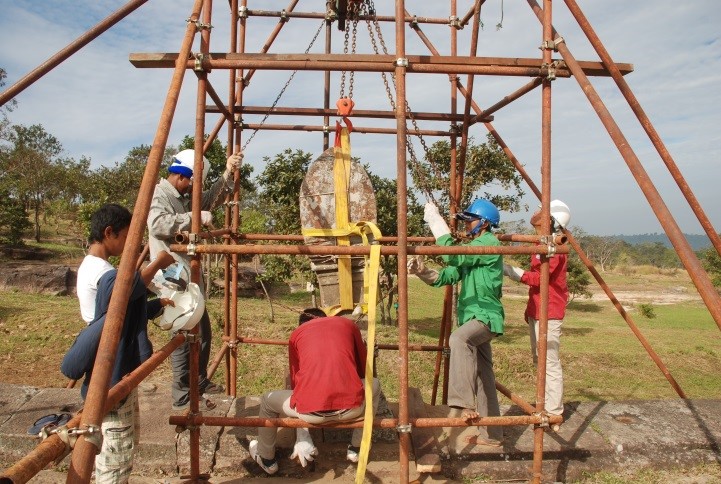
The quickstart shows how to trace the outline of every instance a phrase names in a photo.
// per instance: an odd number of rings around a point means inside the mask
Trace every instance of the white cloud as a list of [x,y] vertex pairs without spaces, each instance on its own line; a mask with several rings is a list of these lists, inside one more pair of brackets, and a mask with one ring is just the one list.
[[[625,77],[718,231],[721,226],[721,197],[716,186],[721,179],[720,144],[721,99],[717,94],[721,80],[720,8],[714,0],[681,3],[671,0],[603,1],[577,0],[615,61],[634,63],[635,71]],[[137,69],[128,62],[130,52],[178,52],[192,2],[155,0],[144,5],[19,95],[10,121],[21,124],[41,124],[61,141],[70,157],[90,156],[95,166],[119,161],[133,146],[152,143],[172,74],[170,70]],[[574,223],[594,234],[652,232],[662,230],[612,142],[574,79],[558,79],[553,85],[553,197],[563,198],[574,211]],[[123,1],[59,0],[48,2],[0,0],[0,43],[6,47],[0,65],[7,70],[9,86],[121,6]],[[484,29],[479,33],[478,55],[493,57],[538,57],[541,26],[525,2],[503,2],[503,28],[495,29],[501,17],[501,2],[487,2],[482,11]],[[700,234],[700,228],[631,111],[610,79],[591,79],[684,231]],[[535,180],[540,185],[540,88],[496,113],[495,127]],[[286,147],[321,154],[322,140],[320,133],[260,131],[248,147],[246,156],[260,172],[264,155],[272,157]],[[445,75],[428,76],[408,75],[408,101],[415,111],[448,111],[450,86]],[[392,136],[355,134],[352,150],[380,176],[395,177],[396,143]],[[322,107],[323,74],[299,72],[278,104],[284,106]],[[597,60],[597,56],[563,3],[554,1],[554,24],[578,60]],[[168,143],[175,143],[195,129],[195,75],[187,72]],[[257,72],[245,94],[245,105],[270,105],[291,74],[286,71]],[[290,19],[269,52],[304,52],[320,21]],[[391,109],[380,75],[357,73],[353,92],[358,109]],[[473,95],[479,106],[486,108],[526,83],[529,79],[476,76]],[[227,4],[215,1],[211,51],[228,51]],[[248,21],[247,51],[259,51],[276,23],[276,19],[255,17]],[[447,2],[406,1],[406,9],[419,16],[448,17]],[[450,54],[448,26],[421,25],[441,54]],[[427,49],[409,29],[406,44],[408,55],[430,55]],[[228,74],[214,71],[209,78],[223,100],[227,98]],[[279,10],[288,6],[285,0],[250,1],[250,9]],[[316,118],[269,118],[268,124],[321,124]],[[392,24],[382,24],[383,41],[394,56],[395,42]],[[365,25],[359,25],[358,52],[372,53]],[[459,55],[468,55],[471,28],[459,31]],[[356,125],[395,127],[395,122],[358,119]],[[393,2],[376,2],[379,15],[394,15]],[[340,73],[332,73],[331,105],[339,93]],[[342,52],[342,34],[333,26],[333,51]],[[476,140],[484,140],[486,132],[480,124],[470,131]],[[472,2],[459,2],[458,16],[466,15]],[[325,37],[322,31],[311,52],[321,52]],[[422,128],[447,129],[446,123],[421,123]],[[217,114],[207,117],[208,130],[216,124]],[[258,123],[260,116],[247,116],[246,122]],[[312,6],[301,3],[296,10],[305,11]],[[508,218],[524,217],[520,214],[507,214]],[[242,143],[251,135],[245,131]]]

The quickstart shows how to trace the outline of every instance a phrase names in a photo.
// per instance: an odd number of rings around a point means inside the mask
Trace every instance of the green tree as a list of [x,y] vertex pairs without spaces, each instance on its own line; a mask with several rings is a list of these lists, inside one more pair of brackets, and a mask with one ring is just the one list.
[[7,191],[0,189],[0,242],[12,245],[23,245],[22,235],[24,231],[30,228],[31,224],[22,203],[18,200],[10,196]]
[[36,241],[40,241],[40,215],[47,204],[62,194],[62,185],[57,177],[61,172],[62,162],[59,157],[63,150],[61,143],[40,125],[34,125],[27,127],[20,125],[12,125],[9,136],[9,145],[0,154],[0,185],[13,197],[22,203],[25,209],[32,211],[34,224],[34,237]]
[[[459,209],[463,209],[476,197],[488,198],[501,210],[513,212],[521,210],[521,199],[524,194],[521,188],[521,179],[514,166],[492,136],[489,134],[485,143],[475,145],[472,137],[468,143],[465,172],[463,182],[463,192],[459,201]],[[432,191],[440,193],[439,207],[442,211],[449,206],[449,197],[451,158],[450,142],[446,141],[438,141],[431,146],[424,162],[419,161],[418,166],[411,166],[411,176],[416,187],[424,192]],[[502,194],[492,193],[491,188],[499,188],[503,190]]]
[[714,286],[721,289],[721,257],[713,245],[700,252],[702,264],[710,277]]
[[[397,188],[397,181],[393,179],[382,178],[371,173],[368,166],[366,166],[375,193],[377,209],[377,225],[383,236],[397,236],[397,203],[398,199]],[[397,256],[383,255],[381,259],[381,267],[382,271],[379,290],[381,298],[381,324],[393,324],[393,310],[397,297]],[[423,207],[418,201],[414,192],[409,189],[407,204],[407,232],[409,236],[419,236],[424,234]]]
[[583,297],[588,298],[592,297],[589,287],[591,283],[589,272],[576,253],[573,251],[569,254],[567,270],[567,282],[569,293],[569,303],[578,297]]
[[[10,123],[8,116],[8,113],[11,112],[18,102],[14,98],[0,107],[0,140],[6,140],[8,139]],[[5,80],[7,76],[6,71],[2,68],[0,68],[0,87],[2,87],[6,84]]]
[[[299,150],[293,151],[289,148],[278,154],[274,158],[264,157],[265,168],[256,180],[259,188],[258,201],[258,209],[265,215],[267,223],[266,232],[278,234],[299,234],[301,230],[299,204],[299,196],[301,185],[312,159],[312,155]],[[285,281],[291,278],[295,272],[309,273],[311,269],[307,257],[282,256],[263,256],[261,259],[265,269],[262,278],[267,281],[278,282]]]

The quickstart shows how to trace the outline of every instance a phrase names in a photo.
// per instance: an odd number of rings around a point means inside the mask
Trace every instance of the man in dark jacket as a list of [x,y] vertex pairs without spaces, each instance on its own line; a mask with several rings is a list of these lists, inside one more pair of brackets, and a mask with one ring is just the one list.
[[[135,275],[117,351],[110,384],[114,385],[152,355],[152,345],[148,338],[147,329],[148,318],[156,316],[169,301],[164,299],[158,299],[148,302],[146,287],[157,271],[170,265],[175,259],[163,250],[155,260]],[[95,460],[95,471],[96,483],[127,483],[131,472],[135,446],[135,426],[137,419],[137,396],[135,389],[104,417],[101,427],[103,439],[102,447]],[[77,380],[84,378],[81,388],[81,397],[86,397],[117,274],[117,270],[113,269],[103,274],[98,281],[94,318],[78,336],[61,363],[61,372],[69,378]],[[93,242],[97,254],[106,260],[111,256],[119,256],[123,250],[131,219],[127,209],[114,205],[104,205],[91,216],[91,225],[101,224],[97,231],[103,235]]]

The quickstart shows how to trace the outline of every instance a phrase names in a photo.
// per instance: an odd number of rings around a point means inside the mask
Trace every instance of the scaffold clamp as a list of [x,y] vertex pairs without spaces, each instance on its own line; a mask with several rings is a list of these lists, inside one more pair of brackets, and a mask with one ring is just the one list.
[[556,62],[551,62],[553,63],[543,63],[541,66],[542,69],[546,69],[546,79],[549,81],[554,81],[556,78],[556,70],[557,66],[558,66]]
[[238,17],[241,18],[248,18],[248,10],[247,6],[239,6],[238,9]]
[[192,257],[196,255],[196,251],[197,245],[199,238],[198,234],[194,233],[190,233],[189,236],[189,242],[187,246],[187,255]]
[[539,49],[544,50],[552,50],[557,52],[558,50],[558,45],[561,43],[565,42],[565,41],[563,37],[560,36],[556,38],[557,39],[543,41]]
[[190,18],[188,18],[187,21],[189,23],[194,23],[196,27],[197,30],[203,30],[205,29],[210,30],[214,27],[210,24],[206,24],[202,22],[199,20],[194,21]]
[[205,57],[203,53],[197,53],[193,54],[194,61],[194,65],[193,70],[197,72],[202,72],[205,70],[203,66],[203,62]]
[[445,348],[443,348],[442,353],[443,357],[448,358],[450,358],[451,352],[450,346]]
[[407,58],[399,58],[395,61],[395,65],[398,67],[403,67],[405,68],[409,66],[409,62]]
[[412,426],[409,422],[409,424],[402,425],[398,425],[396,428],[397,432],[402,433],[411,433],[412,431]]
[[549,426],[549,421],[548,416],[549,415],[544,412],[538,413],[538,412],[533,414],[533,416],[538,417],[541,419],[540,423],[536,424],[537,427],[548,428]]
[[453,15],[449,16],[449,21],[448,25],[459,30],[463,30],[463,26],[460,21],[460,19],[456,16]]
[[409,23],[409,25],[413,30],[418,29],[419,26],[417,14],[416,16],[415,14]]
[[283,23],[287,22],[289,19],[288,15],[285,9],[282,9],[280,13],[280,17],[279,21]]

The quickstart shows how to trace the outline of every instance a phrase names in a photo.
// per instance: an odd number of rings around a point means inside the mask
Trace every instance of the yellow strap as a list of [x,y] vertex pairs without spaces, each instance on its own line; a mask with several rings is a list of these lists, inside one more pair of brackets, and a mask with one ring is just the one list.
[[[347,227],[349,223],[349,204],[348,200],[351,162],[350,155],[350,140],[347,128],[341,128],[340,145],[334,148],[334,166],[333,171],[334,179],[335,211],[335,222],[337,228]],[[347,255],[340,255],[337,263],[340,305],[342,309],[353,309],[352,274],[351,257]],[[338,246],[350,246],[350,241],[347,236],[340,236],[337,240]]]
[[[378,242],[382,235],[377,226],[371,222],[357,222],[344,228],[328,229],[302,229],[302,235],[312,237],[347,237],[351,235],[358,235],[362,237],[364,245],[369,245],[368,234],[372,234],[375,242],[370,248],[370,257],[366,258],[366,262],[364,274],[364,287],[365,303],[362,307],[368,316],[367,343],[367,352],[365,372],[364,398],[366,403],[365,408],[363,431],[355,484],[363,484],[371,441],[374,415],[373,408],[373,359],[375,347],[375,333],[378,292],[378,278],[380,267],[381,248]],[[342,308],[335,306],[326,311],[326,314],[336,314]]]
[[374,414],[373,403],[373,367],[375,343],[375,330],[378,288],[378,276],[380,264],[380,247],[377,243],[371,246],[370,262],[367,267],[368,279],[375,281],[369,285],[368,306],[367,351],[365,373],[365,409],[363,431],[355,483],[362,484],[364,480],[371,442]]

